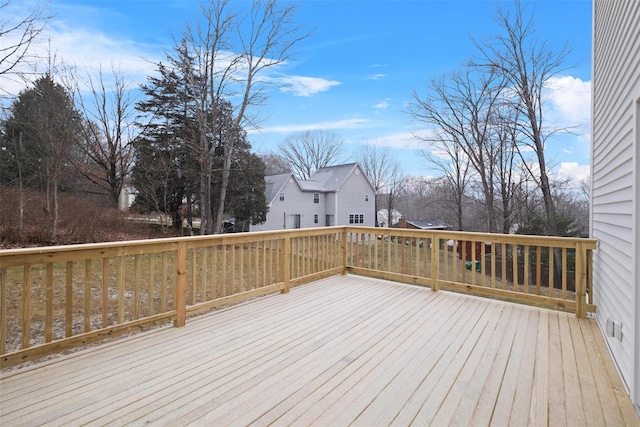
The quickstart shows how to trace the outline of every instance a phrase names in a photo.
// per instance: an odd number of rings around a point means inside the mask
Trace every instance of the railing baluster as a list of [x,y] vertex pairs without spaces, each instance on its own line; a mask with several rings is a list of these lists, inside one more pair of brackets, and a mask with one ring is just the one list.
[[65,336],[68,337],[72,336],[73,312],[73,261],[67,261],[66,266],[66,281],[65,304]]
[[[562,279],[562,291],[561,298],[566,300],[567,296],[567,269],[568,265],[567,260],[567,250],[566,248],[562,248],[562,265],[561,263],[562,276],[561,281]],[[574,287],[574,294],[576,290]]]
[[102,258],[102,305],[101,309],[102,319],[102,328],[106,328],[108,325],[108,307],[109,277],[110,265],[109,258]]
[[7,285],[7,268],[0,268],[0,354],[6,354],[7,329]]
[[537,295],[541,295],[542,272],[542,246],[537,246],[536,249],[536,291]]
[[549,273],[548,275],[549,279],[548,292],[549,296],[555,296],[554,273],[554,249],[551,247],[548,248],[549,256]]
[[[162,273],[160,295],[160,308],[163,313],[167,310],[167,284],[168,266],[167,253],[163,251],[161,261],[161,267]],[[175,295],[174,298],[175,301]]]
[[85,259],[85,270],[84,293],[84,332],[89,332],[91,329],[91,319],[92,285],[92,275],[91,271],[92,267],[92,259]]
[[151,254],[147,257],[148,261],[149,276],[147,279],[147,316],[150,316],[154,314],[154,308],[155,270],[155,254]]
[[519,286],[518,263],[518,245],[513,243],[512,248],[512,264],[513,276],[512,274],[513,280],[513,291],[517,291]]
[[119,268],[118,273],[118,324],[124,323],[125,317],[125,261],[124,256],[118,256],[118,264]]
[[524,245],[524,270],[523,274],[524,286],[524,293],[528,294],[529,292],[529,253],[530,249],[529,245]]
[[491,288],[495,289],[496,287],[496,255],[495,253],[497,249],[497,244],[494,242],[492,242],[491,247],[491,279]]
[[133,319],[140,319],[140,302],[141,298],[140,283],[141,263],[141,259],[139,254],[134,255],[134,303],[134,307]]
[[26,264],[23,268],[23,280],[22,303],[23,310],[22,323],[22,348],[26,348],[30,347],[31,312],[31,266]]
[[46,268],[46,305],[45,312],[46,310],[45,323],[45,342],[48,343],[52,341],[53,319],[53,299],[54,295],[53,282],[53,272],[54,268],[53,263],[47,263]]

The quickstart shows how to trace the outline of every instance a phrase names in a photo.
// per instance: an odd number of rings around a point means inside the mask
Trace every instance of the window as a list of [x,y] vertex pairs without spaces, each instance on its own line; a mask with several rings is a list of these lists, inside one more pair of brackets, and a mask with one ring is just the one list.
[[317,204],[319,203],[319,193],[314,193],[313,196],[314,203]]
[[369,195],[367,194],[365,194],[365,202],[368,202],[369,200]]
[[326,220],[326,226],[333,226],[334,222],[334,216],[330,214],[327,214],[325,218]]
[[318,224],[319,220],[319,216],[318,214],[314,214],[314,224]]
[[298,229],[301,228],[301,215],[299,214],[294,214],[290,215],[290,228],[294,229]]
[[349,224],[364,224],[364,215],[362,214],[349,214]]
[[285,200],[285,196],[284,193],[280,193],[279,195],[279,199],[280,201],[284,201]]

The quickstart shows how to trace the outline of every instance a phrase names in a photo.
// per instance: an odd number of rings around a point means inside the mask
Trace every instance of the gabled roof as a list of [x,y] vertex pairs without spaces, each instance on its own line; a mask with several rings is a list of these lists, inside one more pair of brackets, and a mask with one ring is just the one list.
[[375,191],[373,186],[366,175],[362,171],[357,163],[351,163],[342,165],[332,166],[321,168],[314,172],[308,180],[300,180],[291,172],[284,173],[276,175],[265,176],[266,190],[265,192],[267,204],[269,204],[275,199],[285,186],[289,179],[293,178],[298,186],[302,191],[315,192],[337,192],[350,176],[357,169],[365,178],[369,183],[373,191]]
[[269,206],[282,190],[290,178],[296,179],[292,172],[288,172],[276,175],[265,176],[266,189],[265,191],[266,201]]
[[440,220],[430,220],[432,221],[426,220],[407,220],[406,222],[420,229],[425,230],[433,230],[447,228],[448,230],[451,226]]
[[[300,185],[304,191],[336,192],[357,169],[361,173],[361,169],[357,163],[351,163],[342,165],[330,166],[321,168],[315,171],[308,180],[300,181]],[[371,184],[368,178],[363,174],[367,180]]]

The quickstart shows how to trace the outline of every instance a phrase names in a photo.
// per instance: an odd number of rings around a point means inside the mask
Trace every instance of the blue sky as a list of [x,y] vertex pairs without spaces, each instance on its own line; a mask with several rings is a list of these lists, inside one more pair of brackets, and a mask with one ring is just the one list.
[[[275,151],[277,144],[292,133],[309,129],[323,129],[333,132],[345,141],[345,161],[352,161],[351,154],[363,144],[389,145],[408,174],[430,176],[436,174],[418,153],[423,148],[411,136],[422,127],[407,114],[407,103],[411,101],[414,89],[421,94],[431,79],[456,69],[476,52],[471,38],[484,40],[498,31],[494,18],[498,5],[508,6],[512,3],[485,0],[465,1],[424,0],[408,1],[322,1],[302,0],[296,16],[301,24],[313,31],[312,36],[298,44],[297,55],[279,70],[278,78],[287,83],[286,90],[272,89],[268,102],[260,109],[261,129],[250,131],[250,139],[257,153]],[[47,9],[54,15],[47,30],[52,49],[59,58],[83,71],[117,64],[132,82],[143,82],[173,45],[172,34],[179,34],[185,23],[198,14],[198,0],[52,0]],[[536,10],[538,35],[559,49],[566,42],[573,50],[566,64],[577,64],[550,85],[547,116],[553,123],[574,127],[574,133],[559,136],[549,142],[547,149],[554,176],[571,176],[582,180],[588,174],[590,109],[591,2],[587,0],[565,1],[524,1],[528,11]],[[5,90],[20,90],[14,83],[2,81]],[[30,3],[14,1],[14,11]]]

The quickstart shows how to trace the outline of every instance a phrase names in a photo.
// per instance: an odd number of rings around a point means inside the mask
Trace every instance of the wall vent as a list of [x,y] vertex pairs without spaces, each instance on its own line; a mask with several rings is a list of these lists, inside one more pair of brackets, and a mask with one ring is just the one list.
[[620,341],[622,341],[622,322],[608,318],[606,322],[606,335],[613,338],[617,338]]

